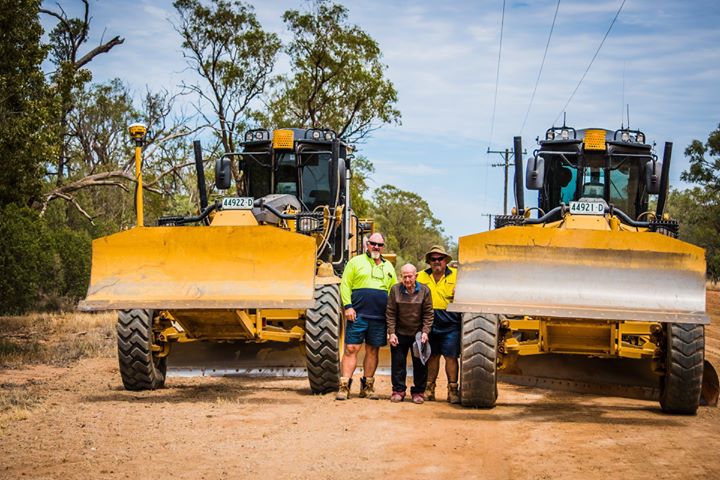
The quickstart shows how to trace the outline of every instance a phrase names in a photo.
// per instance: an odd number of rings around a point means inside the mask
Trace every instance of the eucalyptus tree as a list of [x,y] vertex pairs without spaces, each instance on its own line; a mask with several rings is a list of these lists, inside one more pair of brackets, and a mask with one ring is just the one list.
[[384,124],[399,123],[401,114],[396,107],[397,93],[392,83],[386,76],[387,67],[382,63],[382,54],[379,44],[359,26],[349,23],[347,7],[322,0],[311,3],[311,11],[290,10],[284,13],[283,19],[292,37],[284,49],[290,60],[290,72],[280,78],[269,105],[269,112],[272,123],[277,126],[284,125],[311,128],[327,127],[336,131],[338,135],[353,143],[360,141]]

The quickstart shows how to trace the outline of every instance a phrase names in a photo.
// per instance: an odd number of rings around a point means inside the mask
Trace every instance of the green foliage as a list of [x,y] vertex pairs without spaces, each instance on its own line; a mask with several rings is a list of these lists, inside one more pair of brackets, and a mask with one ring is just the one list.
[[39,301],[41,292],[47,289],[50,283],[48,276],[52,274],[54,259],[51,251],[47,249],[45,244],[46,234],[36,212],[26,207],[21,207],[11,204],[4,208],[0,217],[0,269],[3,273],[0,277],[0,313],[22,313],[30,309]]
[[41,161],[52,154],[52,123],[50,119],[50,104],[47,98],[45,81],[40,66],[46,55],[46,49],[40,45],[42,30],[38,17],[40,1],[36,0],[0,0],[0,30],[1,34],[0,47],[0,133],[0,156],[3,160],[3,167],[0,171],[0,207],[12,203],[29,205],[39,196],[41,188]]
[[360,28],[348,23],[348,11],[346,7],[323,0],[314,3],[312,12],[286,11],[283,18],[293,37],[285,49],[290,58],[291,75],[283,77],[269,107],[271,120],[274,125],[313,128],[332,128],[341,137],[352,142],[360,140],[373,130],[386,123],[399,122],[400,113],[394,106],[397,101],[397,93],[392,83],[385,76],[386,67],[381,61],[381,51],[376,41]]
[[236,138],[246,128],[248,119],[254,115],[250,105],[266,89],[281,43],[275,34],[265,32],[257,20],[252,7],[238,0],[216,0],[209,6],[199,0],[176,0],[173,4],[180,16],[174,27],[182,38],[185,58],[189,66],[206,82],[207,86],[198,84],[186,85],[187,90],[197,95],[199,103],[208,102],[216,118],[205,118],[217,134],[226,152],[236,151]]
[[720,195],[706,189],[696,187],[691,189],[681,191],[673,190],[669,194],[667,202],[667,212],[680,223],[680,239],[694,244],[706,249],[707,273],[709,278],[714,281],[720,280],[720,223]]
[[383,185],[374,192],[373,198],[375,206],[374,211],[379,230],[385,235],[387,252],[396,253],[398,257],[397,265],[408,262],[421,266],[424,265],[423,256],[431,245],[440,244],[448,247],[448,240],[443,234],[440,221],[433,214],[427,202],[416,193],[402,190],[390,185]]
[[[689,170],[682,172],[681,179],[685,181],[698,184],[709,190],[720,194],[720,124],[718,127],[715,131],[711,132],[705,144],[698,140],[693,140],[691,144],[686,148],[685,153],[689,160]],[[706,158],[707,155],[716,157],[714,158]]]
[[374,166],[370,160],[363,156],[358,156],[351,161],[351,165],[352,177],[350,185],[350,191],[351,205],[355,214],[360,218],[367,217],[371,215],[372,206],[369,200],[365,198],[365,194],[368,193],[368,182],[371,176],[375,171]]
[[58,309],[70,303],[74,303],[85,294],[89,278],[90,238],[87,233],[74,231],[66,227],[56,230],[50,228],[35,210],[11,204],[4,207],[0,212],[0,269],[4,273],[0,278],[0,314],[20,314],[30,310],[47,309]]
[[708,277],[714,281],[720,280],[720,224],[720,126],[715,131],[711,132],[705,144],[698,140],[693,140],[684,152],[689,160],[689,168],[681,174],[681,179],[699,185],[691,189],[681,191],[675,190],[670,192],[667,203],[667,212],[680,223],[680,238],[706,249],[707,271]]

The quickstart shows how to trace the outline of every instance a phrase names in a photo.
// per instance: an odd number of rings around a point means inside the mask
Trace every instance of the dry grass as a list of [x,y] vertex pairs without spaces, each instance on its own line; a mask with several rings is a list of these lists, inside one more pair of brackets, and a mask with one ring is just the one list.
[[95,314],[66,313],[64,314],[37,314],[20,317],[0,317],[0,368],[16,368],[30,364],[45,364],[59,366],[67,366],[80,359],[96,357],[113,357],[115,353],[115,315],[111,313]]
[[[116,317],[114,313],[92,314],[71,313],[57,314],[45,314],[28,315],[21,317],[0,317],[0,369],[17,368],[32,365],[68,366],[82,358],[103,357],[112,357],[116,356],[115,343],[115,325]],[[21,383],[7,382],[0,384],[0,428],[29,417],[33,409],[37,408],[45,401],[46,389],[42,381],[30,379]]]
[[6,383],[0,384],[0,428],[5,426],[15,421],[25,420],[30,417],[31,411],[41,405],[45,399],[45,395],[40,387],[40,383],[31,380],[24,384],[20,384]]

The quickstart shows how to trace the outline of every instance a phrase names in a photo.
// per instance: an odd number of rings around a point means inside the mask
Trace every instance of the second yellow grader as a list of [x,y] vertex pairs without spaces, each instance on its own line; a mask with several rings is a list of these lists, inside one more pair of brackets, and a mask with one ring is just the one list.
[[[677,239],[679,225],[665,214],[672,143],[666,143],[662,162],[656,156],[640,130],[575,129],[565,126],[550,129],[528,162],[524,185],[538,194],[538,208],[525,208],[522,177],[521,138],[515,137],[515,186],[517,205],[513,215],[497,217],[495,230],[459,238],[459,270],[455,298],[448,310],[463,312],[461,368],[461,403],[466,406],[491,407],[496,404],[498,372],[517,372],[519,360],[527,359],[526,366],[540,355],[555,354],[561,368],[571,356],[641,361],[648,374],[655,376],[662,411],[670,413],[695,414],[701,397],[705,369],[708,401],[717,401],[717,375],[704,358],[704,326],[710,322],[705,310],[705,262],[703,249]],[[658,194],[656,209],[649,210],[649,197]]]

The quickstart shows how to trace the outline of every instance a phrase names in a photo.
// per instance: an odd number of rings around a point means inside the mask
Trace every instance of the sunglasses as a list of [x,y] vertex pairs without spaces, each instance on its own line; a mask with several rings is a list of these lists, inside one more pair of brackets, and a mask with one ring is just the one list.
[[374,246],[379,247],[383,247],[384,245],[384,243],[379,243],[371,241],[368,241],[368,244]]
[[431,257],[428,259],[432,262],[439,262],[445,259],[445,257]]

